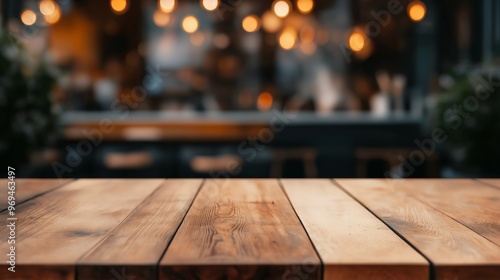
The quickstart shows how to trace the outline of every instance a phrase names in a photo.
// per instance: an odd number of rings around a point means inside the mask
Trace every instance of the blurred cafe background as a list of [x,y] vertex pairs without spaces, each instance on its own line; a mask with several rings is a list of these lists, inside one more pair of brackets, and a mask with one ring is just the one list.
[[500,1],[484,0],[174,0],[1,0],[0,91],[0,152],[2,165],[16,168],[20,177],[208,177],[217,178],[240,177],[500,177]]

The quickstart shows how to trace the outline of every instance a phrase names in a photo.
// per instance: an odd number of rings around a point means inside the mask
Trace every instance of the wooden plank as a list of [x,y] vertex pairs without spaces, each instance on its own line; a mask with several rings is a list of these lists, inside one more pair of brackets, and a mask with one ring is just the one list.
[[[36,196],[41,195],[47,192],[63,185],[71,181],[70,179],[14,179],[16,190],[15,196],[16,200],[16,205],[19,205],[28,200]],[[5,179],[0,179],[0,192],[2,193],[2,197],[4,197],[8,190],[8,184],[9,180]],[[0,202],[0,212],[6,209],[8,205],[6,199],[2,199]]]
[[350,179],[340,179],[336,182],[408,241],[429,259],[435,267],[435,279],[497,279],[500,274],[500,247],[444,214],[425,203],[413,198],[402,189],[398,189],[397,182],[390,181],[383,179],[360,180]]
[[[147,180],[143,179],[133,180],[106,180],[87,179],[75,181],[56,190],[26,202],[17,210],[16,247],[16,277],[23,279],[40,279],[40,274],[46,279],[75,279],[75,263],[80,257],[94,246],[125,219],[134,209],[162,183],[162,179]],[[1,254],[0,261],[0,280],[13,275],[7,269],[6,254]],[[7,252],[9,245],[3,241],[0,245],[0,252]],[[1,227],[0,236],[5,236],[9,234],[7,227]],[[0,214],[0,220],[6,220],[6,211]]]
[[498,245],[500,246],[500,190],[496,189],[473,180],[463,179],[437,180],[435,179],[413,179],[399,181],[398,185],[412,196],[442,212]]
[[494,187],[500,189],[500,179],[478,179],[478,181],[485,183]]
[[115,279],[117,275],[125,275],[131,279],[156,279],[157,271],[157,265],[190,206],[203,180],[194,180],[167,180],[135,209],[128,217],[85,256],[78,263],[78,279]]
[[322,260],[324,267],[324,279],[330,280],[345,279],[429,279],[429,266],[426,260],[371,213],[351,197],[328,180],[282,180],[282,184],[294,208],[302,222]]
[[229,180],[223,181],[207,180],[201,189],[185,219],[160,263],[160,279],[298,279],[316,279],[320,278],[320,261],[306,233],[279,185],[277,180],[250,180]]

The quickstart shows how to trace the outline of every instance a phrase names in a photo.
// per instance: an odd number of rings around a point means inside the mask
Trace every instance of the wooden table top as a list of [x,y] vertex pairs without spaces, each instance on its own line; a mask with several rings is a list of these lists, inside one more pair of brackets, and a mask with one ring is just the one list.
[[[79,279],[134,280],[147,279],[406,279],[500,279],[500,180],[458,180],[314,179],[237,179],[226,180],[206,179],[96,179],[62,180],[18,179],[16,183],[15,273],[10,272],[7,256],[11,245],[4,241],[13,232],[6,226],[0,227],[0,279]],[[9,218],[5,196],[8,181],[0,180],[1,191],[0,218],[4,223]]]

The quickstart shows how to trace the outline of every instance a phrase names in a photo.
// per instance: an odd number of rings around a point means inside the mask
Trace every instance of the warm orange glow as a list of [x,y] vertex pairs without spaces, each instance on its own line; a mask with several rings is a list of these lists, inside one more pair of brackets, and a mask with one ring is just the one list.
[[48,15],[52,15],[55,11],[56,7],[56,5],[53,0],[41,0],[39,4],[39,8],[41,13],[46,16]]
[[263,28],[266,32],[273,33],[278,31],[281,27],[282,23],[280,18],[275,15],[272,11],[268,11],[263,14],[262,19],[262,24]]
[[424,3],[420,1],[413,1],[409,3],[407,10],[409,16],[411,20],[415,22],[419,22],[423,20],[426,14],[426,7]]
[[302,42],[300,45],[299,49],[306,55],[311,55],[315,53],[317,48],[317,46],[314,42],[306,43]]
[[279,17],[281,18],[285,18],[290,12],[291,8],[291,4],[286,0],[276,0],[272,5],[274,13]]
[[243,19],[242,24],[243,29],[248,32],[253,32],[257,31],[260,27],[259,19],[257,16],[253,15],[249,15]]
[[349,38],[349,45],[350,49],[356,52],[361,51],[365,46],[365,37],[360,33],[356,31],[352,33]]
[[309,43],[313,42],[315,38],[315,32],[314,28],[310,25],[306,25],[302,27],[300,31],[300,38],[302,42]]
[[273,102],[273,96],[268,92],[263,92],[258,96],[257,105],[258,109],[262,111],[267,111],[271,109]]
[[128,5],[127,0],[111,0],[110,3],[112,9],[115,13],[120,14],[125,13],[128,7]]
[[281,47],[285,50],[289,50],[291,49],[295,46],[297,38],[297,35],[294,29],[290,28],[287,28],[283,30],[279,37],[279,43]]
[[213,11],[217,9],[220,3],[219,4],[219,0],[201,0],[201,4],[204,9],[208,11]]
[[158,5],[159,9],[165,13],[170,13],[174,10],[176,5],[176,1],[174,0],[158,0]]
[[193,16],[188,16],[184,18],[182,22],[182,27],[186,33],[193,33],[197,31],[199,26],[199,23],[197,18]]
[[205,35],[203,33],[199,32],[198,32],[190,35],[190,42],[195,46],[200,46],[204,44],[205,40]]
[[33,25],[36,21],[37,20],[37,16],[35,12],[31,10],[27,9],[29,10],[24,10],[21,15],[21,20],[25,25],[29,26]]
[[314,6],[314,4],[313,0],[297,0],[297,7],[300,12],[304,14],[309,14],[312,10]]
[[170,14],[162,12],[163,11],[157,10],[153,15],[153,20],[156,25],[160,27],[164,27],[168,25],[170,22],[171,18]]
[[45,21],[49,24],[51,24],[51,25],[56,23],[60,20],[61,16],[61,11],[58,5],[56,5],[54,10],[51,14],[47,15],[44,16]]

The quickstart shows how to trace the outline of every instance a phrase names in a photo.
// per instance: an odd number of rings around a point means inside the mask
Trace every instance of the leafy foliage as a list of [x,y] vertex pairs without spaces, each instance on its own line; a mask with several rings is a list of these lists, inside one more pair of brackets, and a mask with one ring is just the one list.
[[0,153],[5,165],[19,166],[28,162],[31,153],[44,147],[53,140],[51,136],[55,129],[55,116],[52,111],[51,92],[56,78],[50,72],[46,64],[40,59],[33,63],[29,61],[27,53],[16,39],[8,33],[3,33],[0,39],[0,129],[1,133],[0,140]]
[[486,173],[500,171],[500,78],[499,69],[483,69],[463,69],[459,71],[455,71],[446,76],[448,86],[443,94],[438,106],[438,126],[443,129],[448,137],[445,145],[458,168],[469,171]]

